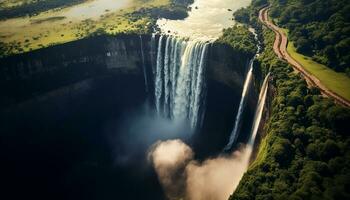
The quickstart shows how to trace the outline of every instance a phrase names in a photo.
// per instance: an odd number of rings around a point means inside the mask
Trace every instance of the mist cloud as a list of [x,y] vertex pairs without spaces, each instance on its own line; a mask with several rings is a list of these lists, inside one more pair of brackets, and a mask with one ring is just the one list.
[[170,140],[163,142],[157,142],[152,148],[149,154],[149,158],[152,162],[157,173],[159,180],[163,187],[169,199],[176,198],[180,196],[184,193],[185,185],[185,174],[183,173],[188,162],[193,159],[193,152],[191,148],[185,144],[180,140]]
[[240,150],[234,152],[230,155],[225,156],[221,155],[215,158],[205,160],[204,162],[199,162],[193,159],[194,154],[191,148],[180,140],[168,140],[163,142],[157,142],[149,152],[149,157],[157,173],[159,180],[163,187],[169,199],[181,197],[190,200],[226,200],[229,196],[234,191],[247,168],[249,163],[249,159],[251,152],[251,147],[245,147]]
[[105,131],[109,133],[108,137],[113,153],[113,158],[116,165],[121,166],[126,166],[139,163],[141,159],[145,159],[145,153],[153,144],[159,140],[166,140],[180,138],[185,141],[190,135],[190,128],[188,124],[182,121],[176,121],[168,119],[165,117],[160,116],[151,109],[148,104],[146,104],[139,107],[134,110],[130,110],[124,114],[116,121],[111,121],[106,127]]

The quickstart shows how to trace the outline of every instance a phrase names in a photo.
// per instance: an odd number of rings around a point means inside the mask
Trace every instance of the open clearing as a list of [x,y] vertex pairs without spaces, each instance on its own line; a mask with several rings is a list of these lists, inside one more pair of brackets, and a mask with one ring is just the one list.
[[92,1],[61,9],[53,9],[32,17],[21,17],[0,21],[0,40],[7,48],[7,54],[17,53],[29,51],[47,46],[71,41],[85,37],[97,31],[102,31],[110,34],[135,32],[140,33],[146,30],[150,23],[151,19],[147,17],[136,17],[131,14],[141,8],[145,9],[170,5],[170,0],[92,0]]
[[[304,55],[297,52],[295,47],[292,41],[289,41],[288,45],[287,46],[287,50],[291,57],[293,58],[302,65],[305,69],[316,77],[328,88],[343,97],[350,101],[350,78],[344,73],[337,72],[323,65],[312,60],[312,58]],[[287,30],[284,29],[284,32],[288,35]]]

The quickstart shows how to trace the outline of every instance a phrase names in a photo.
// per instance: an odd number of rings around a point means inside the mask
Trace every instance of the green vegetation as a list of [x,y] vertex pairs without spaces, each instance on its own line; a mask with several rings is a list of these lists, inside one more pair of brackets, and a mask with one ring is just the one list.
[[7,7],[1,7],[0,10],[0,19],[4,19],[16,17],[29,16],[37,15],[38,13],[46,11],[52,9],[65,7],[81,3],[88,0],[37,0],[35,1],[26,1],[18,2],[15,6]]
[[260,5],[266,4],[265,0],[253,0],[253,4],[248,9],[239,11],[240,20],[248,22],[258,30],[264,43],[264,52],[258,57],[256,71],[262,71],[263,75],[270,71],[272,79],[269,84],[274,94],[270,112],[270,117],[264,128],[265,135],[262,139],[256,159],[250,166],[247,172],[243,177],[235,192],[231,195],[230,200],[267,199],[265,200],[280,199],[302,200],[311,199],[350,199],[350,140],[347,133],[350,128],[350,110],[333,103],[331,99],[323,98],[317,88],[308,88],[306,83],[297,73],[293,72],[292,67],[277,58],[272,49],[274,34],[270,30],[255,23]]
[[294,42],[297,52],[310,56],[316,61],[329,67],[337,71],[346,72],[350,77],[350,3],[346,0],[271,0],[272,9],[271,10],[271,16],[277,19],[278,23],[289,30],[289,38]]
[[301,54],[297,52],[293,42],[289,42],[287,49],[288,53],[302,65],[309,72],[319,79],[326,87],[348,100],[350,100],[350,89],[349,91],[350,83],[350,77],[348,76],[344,73],[336,72],[333,70],[323,65],[316,62],[309,57]]
[[234,13],[234,16],[235,20],[241,23],[245,24],[249,24],[255,28],[255,29],[260,30],[261,25],[260,24],[257,14],[260,8],[267,5],[268,4],[268,0],[252,0],[251,5],[246,8],[242,8],[238,10]]
[[256,43],[254,36],[247,28],[248,27],[238,26],[237,25],[230,28],[224,29],[223,31],[223,35],[216,41],[219,43],[227,44],[238,50],[250,55],[254,55],[257,50]]
[[230,199],[345,199],[349,199],[350,173],[350,140],[346,134],[350,127],[350,110],[334,104],[331,100],[322,98],[315,88],[308,89],[306,83],[286,63],[279,61],[273,53],[271,45],[274,39],[273,33],[268,30],[264,30],[266,48],[259,59],[260,66],[264,69],[269,68],[273,79],[271,85],[275,90],[275,97],[272,104],[271,117],[265,127],[266,135],[262,142],[256,159],[252,164],[235,192]]
[[[350,83],[350,79],[346,73],[342,72],[337,72],[315,61],[316,59],[307,55],[299,53],[294,41],[291,35],[291,31],[285,28],[284,30],[289,39],[292,39],[288,44],[287,50],[289,54],[305,68],[309,72],[319,79],[327,88],[348,100],[350,100],[350,89],[349,91]],[[253,1],[252,5],[247,9],[242,9],[238,11],[234,14],[237,21],[244,23],[248,23],[253,25],[259,28],[259,24],[258,19],[255,13],[257,13],[259,8],[264,5],[267,5],[268,1],[266,0],[261,0],[259,1]],[[303,27],[303,24],[298,24],[294,26]],[[278,18],[275,18],[275,21],[278,21]],[[274,9],[271,10],[275,13]]]
[[[93,35],[107,34],[111,35],[124,34],[144,34],[152,32],[157,19],[161,17],[183,18],[187,16],[187,6],[192,0],[185,1],[169,0],[131,0],[129,4],[123,9],[112,12],[107,8],[103,14],[94,18],[73,18],[65,17],[65,12],[70,8],[65,8],[58,10],[51,10],[41,13],[37,16],[19,18],[15,18],[8,20],[0,21],[0,58],[8,55],[26,52],[79,39]],[[21,5],[18,1],[15,7]],[[23,1],[24,2],[37,2],[35,1]],[[7,8],[13,8],[13,6],[7,6]]]
[[67,17],[62,16],[58,16],[56,17],[51,17],[43,19],[34,20],[33,19],[32,24],[39,24],[45,22],[52,22],[62,20],[66,18]]
[[38,1],[41,1],[39,0],[2,0],[0,3],[0,8],[4,9],[6,8],[10,8],[22,5],[23,4],[27,4],[34,3]]

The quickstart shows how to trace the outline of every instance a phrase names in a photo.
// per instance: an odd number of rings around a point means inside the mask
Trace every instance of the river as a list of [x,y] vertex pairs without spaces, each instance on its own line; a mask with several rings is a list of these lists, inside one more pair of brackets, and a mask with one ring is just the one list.
[[251,2],[251,0],[196,0],[192,6],[191,4],[191,10],[188,17],[184,20],[174,20],[160,19],[157,23],[163,33],[180,36],[182,37],[209,40],[218,38],[222,33],[222,29],[227,28],[231,26],[235,23],[232,16],[233,12],[243,7],[247,7]]

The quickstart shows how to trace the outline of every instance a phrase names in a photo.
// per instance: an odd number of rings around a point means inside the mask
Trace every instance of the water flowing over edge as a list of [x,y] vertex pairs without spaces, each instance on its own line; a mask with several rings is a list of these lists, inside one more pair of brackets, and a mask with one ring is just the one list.
[[[251,131],[249,140],[244,149],[242,152],[241,159],[242,170],[238,180],[242,180],[240,179],[244,176],[243,175],[247,170],[249,166],[251,157],[253,152],[255,140],[260,124],[265,105],[266,97],[268,89],[268,86],[269,74],[267,74],[262,85],[259,96],[258,104],[255,112],[254,119]],[[235,190],[238,185],[238,181],[235,185],[234,190]]]
[[254,37],[258,44],[256,45],[257,49],[255,56],[251,59],[249,63],[249,67],[244,84],[243,88],[240,102],[238,111],[235,120],[234,126],[230,135],[229,141],[226,145],[223,151],[227,151],[231,150],[233,145],[237,139],[238,138],[239,130],[240,132],[241,119],[245,106],[246,99],[249,91],[250,86],[253,76],[253,71],[254,63],[255,59],[260,56],[259,55],[261,50],[261,43],[254,29],[251,28],[249,31],[254,35]]
[[232,131],[230,136],[229,141],[226,146],[225,145],[224,151],[229,151],[232,147],[232,146],[237,139],[240,128],[239,129],[241,122],[241,117],[243,113],[246,102],[246,100],[249,90],[248,92],[251,82],[253,73],[252,72],[253,70],[254,58],[250,61],[249,66],[250,66],[245,80],[242,93],[238,111],[235,120],[234,127]]
[[157,44],[158,43],[154,74],[154,82],[155,88],[154,97],[156,110],[158,114],[171,119],[179,121],[189,120],[189,123],[192,130],[201,127],[201,123],[205,110],[205,103],[206,89],[205,76],[207,56],[209,46],[209,42],[197,40],[190,40],[174,36],[160,35],[157,42],[153,34],[152,39],[154,49]]
[[271,73],[268,73],[265,78],[262,85],[259,96],[258,103],[254,117],[253,125],[252,128],[251,135],[248,141],[247,145],[252,146],[254,146],[255,140],[259,126],[261,121],[262,113],[264,109],[266,98],[268,87],[268,82],[270,74]]
[[147,94],[148,90],[148,86],[147,73],[145,63],[145,59],[144,50],[142,37],[141,35],[139,36],[140,40],[140,48],[142,60],[142,65],[144,78],[145,84],[145,91]]
[[240,156],[234,159],[238,159],[240,167],[237,169],[241,169],[240,173],[236,179],[234,180],[238,181],[234,184],[233,191],[235,191],[240,181],[244,174],[248,169],[251,159],[252,154],[253,152],[255,140],[261,121],[262,115],[264,110],[268,88],[269,74],[267,74],[263,82],[262,86],[260,90],[259,98],[256,110],[255,112],[253,124],[251,130],[250,136],[248,142],[242,150],[240,150],[241,152]]

